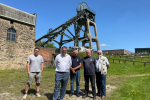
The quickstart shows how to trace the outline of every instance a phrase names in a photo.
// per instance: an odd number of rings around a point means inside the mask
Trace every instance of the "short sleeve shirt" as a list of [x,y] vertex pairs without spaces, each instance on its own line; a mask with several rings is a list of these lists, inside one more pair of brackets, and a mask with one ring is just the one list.
[[30,72],[41,72],[41,63],[43,63],[43,57],[40,55],[36,56],[34,55],[30,55],[27,60],[28,63],[29,61],[30,65],[29,64],[30,68]]
[[[74,68],[80,65],[81,61],[81,58],[79,56],[75,57],[73,56],[71,57],[72,61],[72,68]],[[77,69],[77,70],[81,70],[79,69],[81,68]]]

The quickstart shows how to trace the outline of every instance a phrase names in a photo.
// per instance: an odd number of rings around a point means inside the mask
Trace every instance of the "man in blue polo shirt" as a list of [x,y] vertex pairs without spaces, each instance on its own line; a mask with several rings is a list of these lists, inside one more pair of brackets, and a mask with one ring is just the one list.
[[71,91],[70,95],[71,97],[74,93],[74,77],[76,77],[76,96],[79,97],[80,96],[79,93],[79,88],[80,78],[80,74],[81,60],[79,56],[78,55],[78,51],[75,50],[73,53],[73,56],[71,57],[72,59],[72,66],[70,68],[70,73],[71,87]]

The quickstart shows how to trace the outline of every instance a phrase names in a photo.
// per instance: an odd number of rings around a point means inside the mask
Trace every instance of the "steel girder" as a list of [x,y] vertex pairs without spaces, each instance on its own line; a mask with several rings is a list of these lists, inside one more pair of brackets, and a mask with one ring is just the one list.
[[[82,19],[87,19],[87,18],[91,19],[92,18],[95,22],[95,14],[90,11],[88,9],[84,9],[81,11],[75,16],[64,23],[53,30],[49,32],[45,35],[35,41],[36,44],[37,42],[42,40],[43,39],[47,39],[47,41],[46,41],[40,46],[43,47],[50,42],[54,41],[54,42],[58,43],[60,49],[61,47],[61,46],[69,42],[73,41],[78,44],[80,42],[84,41],[88,41],[87,38],[88,40],[87,36],[80,38],[79,37],[78,33],[76,33],[78,31],[75,31],[75,34],[74,36],[68,29],[70,26],[74,24],[75,26],[75,24],[80,22]],[[77,26],[75,30],[78,28],[84,32],[84,33],[86,32],[82,29],[82,25],[79,25],[77,24]],[[60,42],[59,42],[55,40],[60,34],[61,36]],[[69,35],[73,36],[71,37],[63,32],[66,30],[71,34]],[[63,35],[67,37],[68,38],[70,39],[68,40],[63,40]]]

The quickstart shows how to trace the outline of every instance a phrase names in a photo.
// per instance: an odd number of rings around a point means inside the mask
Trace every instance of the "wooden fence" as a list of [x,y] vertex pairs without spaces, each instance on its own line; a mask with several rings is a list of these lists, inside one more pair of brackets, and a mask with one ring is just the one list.
[[[115,60],[118,60],[120,64],[120,61],[122,60],[124,63],[125,65],[127,60],[128,61],[133,62],[133,64],[134,66],[136,61],[137,62],[144,63],[144,67],[146,67],[146,63],[150,63],[150,62],[138,61],[128,60],[124,59],[112,59],[114,64],[115,62]],[[108,58],[108,60],[109,60],[109,59]]]
[[[146,57],[140,56],[124,56],[120,55],[120,58],[124,57],[129,58],[133,57],[134,59],[139,58],[141,58],[142,61],[143,58],[147,58],[150,59],[150,56]],[[107,57],[110,58],[110,55]],[[115,58],[116,58],[115,54],[114,57]],[[111,54],[111,56],[112,56],[112,55]]]

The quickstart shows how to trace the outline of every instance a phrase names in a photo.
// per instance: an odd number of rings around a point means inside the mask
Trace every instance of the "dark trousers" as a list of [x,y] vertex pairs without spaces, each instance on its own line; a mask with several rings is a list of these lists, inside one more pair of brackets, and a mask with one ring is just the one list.
[[[64,97],[66,92],[66,88],[69,76],[69,72],[56,72],[55,77],[55,87],[53,96],[53,100],[58,100],[56,99],[60,100],[63,100],[63,96]],[[61,85],[61,90],[60,87],[60,83]],[[60,98],[59,95],[59,91],[60,93]]]
[[106,75],[101,75],[101,72],[96,72],[96,82],[99,95],[100,94],[102,95],[100,96],[105,96],[106,98]]
[[88,95],[89,89],[89,79],[90,79],[92,90],[93,97],[94,96],[96,96],[95,81],[95,75],[84,75],[85,83],[85,94]]

